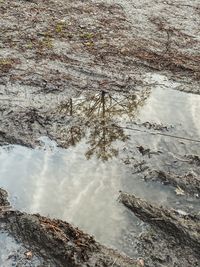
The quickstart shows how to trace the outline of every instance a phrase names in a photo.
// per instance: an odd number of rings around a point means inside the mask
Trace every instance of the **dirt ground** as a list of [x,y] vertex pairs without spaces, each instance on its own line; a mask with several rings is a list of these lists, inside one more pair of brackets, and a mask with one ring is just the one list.
[[[200,7],[199,0],[188,1],[184,0],[158,0],[122,0],[85,1],[43,0],[16,0],[12,1],[2,0],[0,6],[0,145],[17,144],[35,148],[39,143],[38,138],[42,135],[55,140],[59,147],[66,148],[80,140],[84,134],[83,128],[90,123],[80,115],[76,122],[80,127],[75,127],[69,115],[72,115],[72,98],[84,93],[90,101],[94,101],[93,93],[98,101],[102,102],[106,94],[117,92],[123,95],[132,95],[132,105],[139,106],[148,96],[149,90],[159,86],[167,90],[170,84],[171,89],[182,91],[194,94],[200,94]],[[76,230],[66,223],[59,221],[52,221],[38,215],[27,215],[16,211],[12,212],[9,207],[7,216],[4,207],[1,212],[2,222],[8,225],[7,230],[18,239],[30,245],[34,239],[33,249],[43,257],[47,257],[52,266],[144,266],[143,261],[134,261],[108,249],[102,246],[85,234]],[[177,241],[177,237],[173,234],[168,240],[168,234],[155,226],[148,236],[141,236],[139,248],[145,261],[145,266],[154,267],[181,267],[200,266],[199,256],[194,243],[189,243],[181,252],[180,247],[187,238],[188,229],[183,230],[185,239]],[[200,193],[200,183],[199,176],[179,172],[175,174],[166,171],[148,170],[144,177],[146,181],[160,181],[164,184],[183,189],[188,195],[198,198]],[[159,130],[164,134],[170,134],[170,126],[147,123],[143,125],[136,125],[140,128]],[[198,155],[186,155],[182,159],[199,170],[200,160]],[[148,158],[143,166],[151,160],[151,150],[140,145],[137,152]],[[68,258],[70,265],[65,265],[66,251],[52,250],[56,243],[59,249],[63,243],[69,253]],[[119,135],[122,140],[127,139],[123,132],[116,127],[112,134],[112,139]],[[0,199],[1,206],[9,206],[6,193],[2,191]],[[66,125],[71,126],[74,135],[66,136],[65,132]],[[80,241],[72,235],[78,232],[83,238],[82,246],[76,243]],[[199,217],[190,217],[192,224],[199,224]],[[45,234],[46,227],[52,228],[55,234]],[[85,108],[78,106],[76,114],[81,114]],[[35,228],[36,234],[32,236],[29,226]],[[196,237],[196,243],[200,242],[198,229]],[[133,97],[136,92],[139,97],[139,101]],[[67,238],[66,229],[72,231]],[[168,256],[162,258],[163,249]],[[170,215],[166,211],[165,220]],[[94,119],[90,124],[98,123]],[[129,159],[124,162],[130,165]],[[151,225],[147,219],[141,218]],[[23,230],[27,236],[22,235]],[[109,127],[113,127],[110,121]],[[140,205],[142,211],[144,206]],[[45,240],[40,239],[41,235]]]
[[[78,94],[84,90],[118,92],[124,92],[148,91],[158,85],[166,89],[170,85],[174,89],[195,93],[200,93],[199,78],[200,73],[199,54],[200,49],[199,24],[200,9],[198,1],[193,1],[191,6],[185,1],[133,1],[116,1],[103,2],[97,1],[14,1],[1,1],[0,6],[1,17],[0,22],[0,57],[1,121],[1,136],[2,142],[25,144],[32,147],[36,139],[32,132],[36,135],[40,132],[46,133],[52,131],[52,137],[58,134],[53,130],[45,129],[52,126],[43,126],[50,120],[55,123],[61,119],[63,123],[68,123],[67,119],[61,118],[59,106],[62,100]],[[57,110],[52,111],[52,106],[57,106]],[[155,74],[159,74],[159,78],[155,78]]]
[[193,1],[191,6],[185,1],[134,1],[134,5],[129,1],[87,1],[47,1],[12,1],[11,5],[9,1],[2,1],[0,5],[1,18],[0,22],[1,28],[1,40],[0,61],[1,77],[0,81],[2,90],[8,85],[20,85],[21,92],[27,90],[28,92],[42,90],[46,93],[54,91],[62,91],[68,88],[72,89],[115,90],[134,90],[146,86],[154,86],[151,81],[144,81],[145,74],[157,71],[172,81],[177,89],[199,93],[199,50],[200,46],[199,31],[199,23],[200,9],[198,1]]

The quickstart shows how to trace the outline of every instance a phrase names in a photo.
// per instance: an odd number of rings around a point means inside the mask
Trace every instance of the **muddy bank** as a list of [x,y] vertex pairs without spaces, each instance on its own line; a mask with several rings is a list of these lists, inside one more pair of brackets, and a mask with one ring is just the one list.
[[138,253],[141,257],[137,260],[133,260],[123,255],[118,252],[101,245],[94,240],[94,238],[84,233],[80,230],[67,223],[60,220],[53,220],[43,217],[38,214],[32,215],[13,210],[8,206],[7,193],[1,189],[0,192],[2,207],[0,218],[1,226],[19,241],[24,243],[29,250],[28,253],[37,257],[41,257],[46,260],[47,265],[43,264],[42,266],[116,266],[131,266],[135,267],[144,266],[151,267],[155,266],[162,267],[162,266],[171,267],[176,266],[180,267],[199,266],[200,258],[199,252],[200,246],[199,231],[200,223],[199,216],[195,215],[190,215],[177,210],[171,210],[151,204],[145,201],[125,193],[120,193],[120,201],[137,216],[146,223],[151,225],[152,229],[144,232],[138,238],[138,243],[137,247]]
[[9,231],[11,235],[15,237],[18,240],[26,244],[36,253],[44,258],[48,258],[50,266],[105,266],[128,266],[136,267],[141,265],[137,262],[123,255],[118,252],[101,245],[94,240],[94,238],[84,233],[80,230],[67,223],[60,220],[53,220],[43,217],[38,214],[36,215],[32,215],[13,210],[7,209],[8,200],[7,199],[7,193],[1,189],[0,192],[2,207],[0,217],[1,227]]
[[154,231],[152,228],[150,231],[141,235],[138,239],[138,252],[145,260],[146,266],[151,267],[155,266],[162,267],[172,267],[178,266],[183,267],[188,267],[192,266],[199,267],[199,257],[195,255],[193,249],[189,247],[185,246],[184,247],[180,244],[178,244],[175,238],[171,237],[167,234],[160,232]]
[[64,222],[57,220],[51,220],[39,215],[30,215],[14,211],[12,212],[4,212],[3,216],[3,220],[6,221],[7,227],[10,233],[23,240],[23,242],[27,242],[33,249],[44,257],[47,255],[54,260],[55,266],[113,266],[133,266],[133,267],[137,266],[136,262],[124,256],[122,256],[117,252],[102,246],[95,241],[92,237]]
[[147,261],[147,266],[171,266],[199,266],[200,260],[199,249],[200,251],[200,220],[199,215],[191,215],[182,211],[169,209],[159,206],[153,205],[132,195],[121,193],[120,196],[120,201],[137,216],[142,220],[153,227],[153,231],[151,230],[147,233],[141,235],[138,242],[139,242],[138,246],[141,254]]

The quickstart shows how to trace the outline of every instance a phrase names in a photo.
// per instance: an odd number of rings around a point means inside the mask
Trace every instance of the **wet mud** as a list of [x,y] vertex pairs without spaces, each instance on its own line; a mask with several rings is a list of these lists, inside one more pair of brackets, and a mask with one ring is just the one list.
[[[109,0],[103,2],[95,1],[84,2],[80,1],[73,2],[67,1],[52,1],[12,1],[11,5],[9,1],[3,1],[0,6],[1,18],[1,40],[0,65],[1,75],[0,79],[1,89],[6,89],[7,85],[20,85],[22,90],[32,91],[35,87],[37,91],[52,92],[62,91],[68,88],[75,89],[135,90],[145,86],[153,88],[156,82],[165,87],[165,82],[153,81],[150,77],[156,73],[162,74],[172,83],[172,87],[181,90],[199,93],[199,47],[200,43],[198,30],[199,26],[199,1],[193,1],[193,5],[189,7],[187,1],[183,0],[181,5],[170,1],[158,3],[154,1],[137,1],[133,4],[129,1]],[[158,14],[154,14],[154,5]],[[187,17],[189,12],[191,16]]]
[[[12,261],[15,266],[114,266],[185,267],[200,266],[199,212],[200,182],[200,84],[200,39],[199,35],[200,9],[199,1],[193,1],[190,5],[187,0],[175,1],[131,1],[127,0],[59,1],[48,0],[42,1],[5,1],[0,1],[0,164],[0,209],[2,230],[7,232],[0,233],[0,241],[9,231],[8,247],[14,245],[14,249],[19,245],[19,257],[12,256],[13,252],[5,252],[9,261],[1,263],[8,267]],[[121,194],[121,200],[124,205],[134,212],[138,219],[128,212],[117,200],[119,189],[129,194]],[[64,221],[68,220],[90,234],[88,235]],[[129,256],[127,256],[107,247],[116,248]],[[31,261],[25,257],[28,251],[31,256]],[[99,244],[91,235],[107,246]],[[29,215],[38,212],[42,215]]]
[[[16,175],[4,170],[1,174],[1,183],[7,190],[11,192],[12,210],[8,201],[6,191],[1,191],[2,219],[5,229],[20,242],[24,243],[42,260],[46,259],[53,266],[66,266],[66,258],[70,266],[96,266],[128,266],[132,260],[123,258],[119,252],[115,252],[99,244],[90,236],[86,235],[69,224],[59,220],[52,220],[46,217],[38,215],[29,215],[23,212],[17,211],[15,207],[24,210],[24,204],[16,203],[12,196],[16,195],[22,203],[27,203],[26,210],[36,212],[40,204],[46,207],[38,210],[48,215],[50,210],[45,201],[52,201],[46,196],[52,194],[56,200],[57,196],[53,191],[60,192],[60,196],[67,193],[71,196],[63,202],[51,202],[56,208],[51,211],[51,217],[58,217],[63,216],[64,209],[57,213],[61,206],[65,205],[68,209],[66,221],[70,213],[75,214],[74,225],[81,214],[81,220],[89,219],[82,215],[81,207],[86,215],[87,207],[77,204],[78,199],[73,197],[74,184],[78,178],[76,173],[71,185],[69,178],[65,189],[63,180],[59,181],[57,173],[53,174],[53,180],[57,177],[58,188],[55,182],[52,190],[47,182],[51,177],[48,171],[46,182],[35,187],[40,179],[44,179],[43,172],[36,172],[37,177],[27,175],[32,172],[32,165],[26,166],[29,155],[36,153],[36,157],[31,157],[30,161],[42,160],[45,165],[47,156],[56,154],[54,159],[58,163],[56,150],[70,151],[70,157],[74,158],[73,151],[78,146],[78,153],[83,155],[85,159],[86,172],[82,177],[94,178],[95,172],[89,177],[88,162],[95,159],[98,165],[108,163],[111,169],[113,159],[117,159],[117,166],[121,164],[126,171],[123,179],[116,187],[112,178],[112,173],[104,173],[109,179],[116,192],[121,188],[142,197],[148,201],[134,199],[133,203],[140,203],[133,210],[140,220],[146,223],[145,230],[140,228],[136,234],[128,236],[129,228],[132,232],[131,220],[136,221],[128,214],[129,218],[126,232],[120,224],[118,227],[122,233],[111,244],[134,258],[133,264],[140,264],[144,261],[146,266],[199,266],[198,244],[199,206],[199,157],[198,130],[195,117],[191,120],[186,118],[185,114],[181,114],[180,120],[169,123],[169,118],[161,122],[154,120],[158,115],[151,120],[143,121],[149,117],[143,110],[148,109],[148,105],[152,106],[152,92],[144,90],[133,94],[128,93],[88,92],[75,92],[71,95],[61,99],[46,95],[34,96],[31,110],[25,98],[20,103],[4,102],[5,110],[1,117],[2,126],[10,124],[8,130],[12,139],[2,134],[2,142],[1,159],[6,165],[10,162],[21,177],[16,180]],[[112,225],[107,227],[108,232],[112,231],[113,220],[102,219],[112,212],[114,217],[119,215],[116,207],[108,204],[112,200],[117,203],[116,196],[111,188],[108,193],[103,191],[107,204],[99,198],[93,199],[95,206],[91,205],[86,198],[81,198],[81,202],[85,201],[95,211],[88,216],[97,216],[103,208],[108,211],[98,218]],[[124,225],[121,221],[127,222],[127,216],[124,211],[117,223]],[[91,184],[85,179],[81,184],[91,201],[91,191],[87,191],[84,182]],[[83,228],[90,232],[91,225],[96,224],[94,218],[92,223]],[[156,201],[161,201],[164,207],[154,207]],[[34,197],[30,200],[23,191],[28,189],[28,193]],[[189,132],[184,122],[192,123]],[[46,107],[40,99],[48,99]],[[20,168],[29,170],[24,175]],[[153,230],[148,230],[148,224],[153,225]],[[39,154],[44,153],[44,162]],[[81,190],[74,193],[84,195]],[[59,191],[61,184],[65,191]],[[124,199],[124,205],[131,207]],[[22,145],[27,148],[19,151]],[[74,239],[74,234],[81,235]],[[113,229],[113,233],[117,233],[117,229]],[[107,242],[104,236],[103,243]],[[97,180],[102,180],[102,175]],[[141,257],[141,263],[137,258]],[[6,168],[11,169],[8,164]],[[107,180],[105,187],[109,184]],[[70,190],[66,191],[69,186]]]
[[[84,233],[80,230],[67,223],[60,220],[51,220],[38,214],[36,215],[32,215],[13,210],[3,210],[0,215],[1,227],[3,223],[4,230],[6,230],[19,241],[23,242],[28,245],[36,254],[46,260],[45,264],[39,265],[38,263],[37,266],[119,266],[130,266],[135,267],[139,266],[136,260],[132,260],[126,256],[122,255],[118,252],[107,248],[101,245],[94,240],[94,238]],[[4,190],[0,190],[1,197],[5,204],[7,203],[7,197]],[[32,256],[33,252],[30,251]]]
[[200,258],[199,252],[200,246],[199,239],[200,217],[197,215],[184,214],[179,211],[165,208],[161,206],[153,205],[132,195],[121,193],[120,196],[120,201],[138,217],[152,226],[154,231],[151,230],[147,233],[142,235],[139,240],[139,246],[140,252],[147,260],[147,266],[195,266],[199,266]]

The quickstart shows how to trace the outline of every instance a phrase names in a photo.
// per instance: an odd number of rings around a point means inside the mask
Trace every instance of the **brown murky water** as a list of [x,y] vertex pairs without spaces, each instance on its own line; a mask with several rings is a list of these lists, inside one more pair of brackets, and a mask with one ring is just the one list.
[[[40,144],[37,148],[33,149],[17,145],[4,146],[0,148],[0,186],[8,191],[12,204],[18,209],[33,213],[39,212],[43,215],[62,219],[73,223],[94,236],[103,243],[125,252],[131,256],[135,256],[135,238],[141,231],[145,230],[145,225],[126,210],[117,200],[119,190],[127,191],[145,199],[182,210],[193,209],[199,211],[199,198],[177,195],[174,188],[158,183],[144,181],[145,172],[149,169],[169,170],[179,174],[192,171],[199,175],[200,171],[199,166],[193,166],[181,159],[187,154],[198,155],[200,150],[200,96],[175,91],[170,89],[166,90],[157,87],[152,91],[146,91],[135,94],[84,93],[63,101],[59,105],[59,110],[71,119],[65,129],[62,140],[65,145],[66,149],[59,147],[55,141],[45,136],[40,136]],[[149,153],[142,155],[139,150],[141,146],[145,149],[149,149]]]

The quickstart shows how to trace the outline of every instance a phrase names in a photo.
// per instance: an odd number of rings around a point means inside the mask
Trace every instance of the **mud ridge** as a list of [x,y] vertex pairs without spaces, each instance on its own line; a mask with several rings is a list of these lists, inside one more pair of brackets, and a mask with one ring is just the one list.
[[118,252],[101,245],[95,241],[93,237],[84,233],[80,230],[65,222],[60,220],[50,219],[40,216],[39,214],[33,215],[14,210],[7,210],[5,205],[9,204],[6,191],[1,189],[0,192],[0,198],[2,206],[2,209],[0,213],[0,222],[9,233],[17,239],[26,244],[27,244],[36,252],[41,256],[51,258],[56,266],[78,267],[81,266],[99,266],[130,267],[137,267],[137,261],[133,260]]
[[[120,195],[120,201],[139,218],[153,227],[154,231],[147,234],[142,235],[140,241],[140,248],[144,248],[143,253],[140,249],[141,253],[148,255],[149,260],[147,266],[154,266],[157,262],[159,264],[155,266],[194,266],[199,266],[200,258],[199,252],[200,248],[200,219],[198,215],[189,215],[173,209],[169,209],[146,202],[146,201],[129,194],[121,192]],[[173,257],[178,258],[178,263],[174,263]],[[157,258],[155,257],[157,252]],[[167,265],[162,265],[164,263]]]

